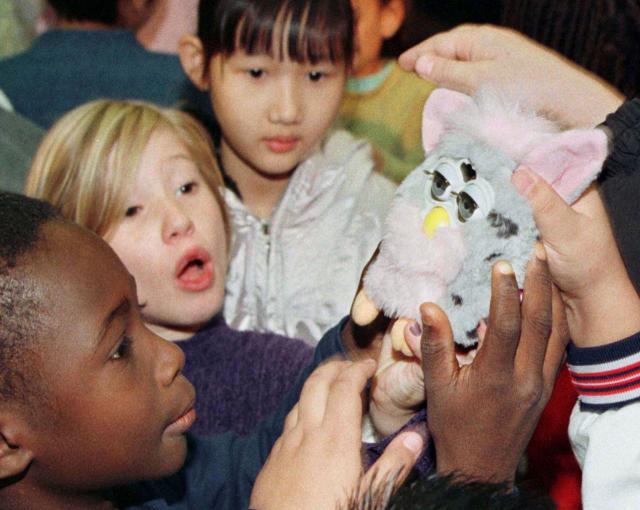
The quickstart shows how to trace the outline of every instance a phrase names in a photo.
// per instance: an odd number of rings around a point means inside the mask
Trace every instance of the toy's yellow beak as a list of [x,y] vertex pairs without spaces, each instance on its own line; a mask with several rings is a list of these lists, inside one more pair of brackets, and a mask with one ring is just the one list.
[[429,239],[434,237],[436,229],[443,226],[450,226],[450,220],[448,212],[443,207],[437,206],[429,211],[423,223],[423,231]]

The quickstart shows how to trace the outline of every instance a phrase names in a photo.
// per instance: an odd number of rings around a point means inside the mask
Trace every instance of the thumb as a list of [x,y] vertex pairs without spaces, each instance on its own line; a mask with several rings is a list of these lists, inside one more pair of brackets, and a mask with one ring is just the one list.
[[456,359],[453,335],[450,324],[446,315],[438,306],[432,303],[427,303],[420,306],[423,325],[422,341],[421,345],[425,390],[427,391],[432,385],[447,384],[458,369],[458,364]]
[[417,74],[423,78],[428,79],[438,84],[438,86],[456,90],[471,95],[477,90],[479,78],[484,75],[483,70],[484,62],[476,62],[456,60],[449,58],[437,56],[433,54],[423,54],[415,61],[415,70]]
[[360,494],[366,494],[370,493],[377,494],[392,493],[405,479],[421,455],[428,442],[428,434],[425,427],[413,427],[398,434],[389,444],[374,465],[370,468],[362,479],[360,486]]
[[578,228],[578,222],[579,216],[542,177],[525,167],[521,167],[512,175],[512,182],[520,194],[526,198],[532,209],[533,217],[544,244],[553,248],[565,244],[569,240],[574,238]]

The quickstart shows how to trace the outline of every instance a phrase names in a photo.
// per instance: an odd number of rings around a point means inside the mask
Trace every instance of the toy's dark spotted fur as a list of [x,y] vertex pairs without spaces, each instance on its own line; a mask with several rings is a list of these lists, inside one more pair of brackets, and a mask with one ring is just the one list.
[[502,256],[502,253],[498,252],[494,252],[483,259],[487,262],[490,262]]
[[518,234],[519,230],[518,225],[507,217],[499,213],[493,211],[488,214],[487,219],[492,227],[498,229],[497,237],[500,238],[507,239]]

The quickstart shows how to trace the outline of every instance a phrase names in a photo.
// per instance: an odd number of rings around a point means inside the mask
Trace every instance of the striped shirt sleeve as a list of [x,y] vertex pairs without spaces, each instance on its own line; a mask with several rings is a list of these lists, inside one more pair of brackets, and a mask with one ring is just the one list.
[[597,347],[581,348],[571,344],[568,350],[568,364],[572,382],[579,395],[580,409],[601,412],[610,409],[616,409],[635,401],[640,401],[640,332],[617,342]]

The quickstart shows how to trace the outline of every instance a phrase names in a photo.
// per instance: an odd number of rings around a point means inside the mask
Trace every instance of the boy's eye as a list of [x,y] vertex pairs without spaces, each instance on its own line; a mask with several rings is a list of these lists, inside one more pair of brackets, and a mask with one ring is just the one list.
[[326,73],[325,73],[321,71],[309,71],[308,76],[309,80],[313,82],[317,82],[321,80],[322,78],[326,76]]
[[130,353],[132,344],[132,339],[126,335],[122,337],[122,341],[117,345],[116,349],[110,357],[110,360],[117,360],[124,359],[128,357]]
[[197,186],[197,183],[193,182],[189,182],[180,186],[178,189],[177,194],[181,195],[182,194],[188,194],[193,192]]
[[247,71],[249,75],[253,78],[257,79],[262,77],[264,74],[264,70],[259,68],[252,68]]
[[132,217],[136,215],[141,209],[141,207],[139,206],[130,206],[132,207],[128,207],[125,211],[125,217]]

